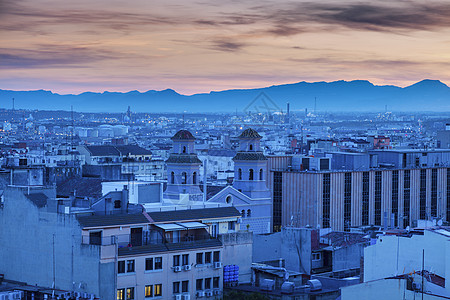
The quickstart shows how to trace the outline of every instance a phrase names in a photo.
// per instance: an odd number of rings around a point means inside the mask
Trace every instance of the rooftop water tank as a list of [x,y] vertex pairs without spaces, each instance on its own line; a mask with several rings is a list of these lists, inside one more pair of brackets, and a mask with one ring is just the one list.
[[318,291],[322,289],[322,285],[320,281],[317,279],[312,279],[307,281],[307,285],[310,287],[310,291]]
[[293,282],[292,282],[287,281],[283,283],[281,287],[281,293],[288,294],[292,294],[294,291],[295,286]]
[[273,291],[275,287],[275,281],[270,279],[263,279],[261,283],[260,284],[260,289],[264,291]]

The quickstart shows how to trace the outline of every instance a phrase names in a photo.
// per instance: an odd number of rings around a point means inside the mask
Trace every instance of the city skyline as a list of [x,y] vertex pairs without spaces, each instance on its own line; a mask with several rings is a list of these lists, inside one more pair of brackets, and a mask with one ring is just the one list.
[[0,22],[3,44],[0,48],[1,89],[22,90],[44,89],[59,93],[78,93],[87,92],[173,89],[180,93],[189,94],[236,88],[253,88],[304,81],[328,81],[364,79],[378,85],[388,84],[406,86],[426,78],[450,82],[450,72],[447,67],[450,61],[449,47],[450,39],[445,39],[450,30],[450,4],[440,1],[421,2],[415,1],[378,2],[330,1],[316,3],[304,1],[245,1],[221,3],[193,1],[135,1],[125,4],[118,1],[81,1],[61,4],[54,1],[2,1],[0,5]]

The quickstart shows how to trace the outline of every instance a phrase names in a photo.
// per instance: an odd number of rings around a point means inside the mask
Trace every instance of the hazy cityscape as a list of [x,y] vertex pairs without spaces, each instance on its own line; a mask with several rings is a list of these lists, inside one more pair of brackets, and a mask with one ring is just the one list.
[[243,299],[318,300],[385,299],[450,299],[450,109],[449,41],[443,38],[450,28],[450,5],[441,1],[421,2],[309,1],[247,1],[223,3],[194,1],[85,1],[63,4],[50,0],[0,1],[0,33],[5,44],[0,47],[0,270],[0,300],[63,300]]

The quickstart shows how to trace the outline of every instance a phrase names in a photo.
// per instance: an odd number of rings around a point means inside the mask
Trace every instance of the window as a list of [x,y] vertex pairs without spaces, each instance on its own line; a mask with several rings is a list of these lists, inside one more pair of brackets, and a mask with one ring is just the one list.
[[220,277],[214,277],[213,280],[213,288],[219,288],[219,283]]
[[197,279],[196,282],[196,289],[197,291],[202,290],[203,286],[203,279]]
[[125,299],[129,300],[133,300],[135,299],[134,294],[134,287],[130,287],[128,288],[127,289],[127,298]]
[[282,203],[282,172],[276,171],[278,172],[273,172],[273,232],[277,232],[281,231]]
[[213,261],[215,262],[219,262],[220,260],[220,251],[214,251],[213,256]]
[[188,173],[184,172],[182,174],[182,184],[187,184],[187,174]]
[[146,258],[145,265],[145,269],[146,271],[150,270],[153,270],[153,258]]
[[[93,231],[89,232],[89,244],[94,245],[101,245],[102,243],[102,232],[100,231]],[[59,199],[58,201],[60,201]]]
[[126,273],[125,272],[125,261],[118,261],[118,274]]
[[312,253],[312,259],[313,261],[317,261],[321,259],[321,253]]
[[363,226],[369,225],[369,187],[370,181],[369,183],[370,177],[370,173],[368,172],[363,172],[362,183],[362,225],[365,225]]
[[422,221],[423,220],[427,219],[426,208],[426,193],[427,187],[426,189],[427,183],[426,171],[427,170],[424,169],[420,170],[420,176],[419,203],[419,208],[420,210],[419,217]]
[[174,255],[173,258],[173,264],[174,268],[176,266],[180,266],[180,255]]
[[195,172],[193,172],[193,184],[197,184],[197,173]]
[[259,180],[263,180],[263,169],[260,169],[259,174]]
[[209,252],[205,252],[205,264],[207,264],[211,263],[211,254],[213,253]]
[[254,170],[253,169],[249,169],[249,180],[254,180]]
[[174,184],[175,179],[175,175],[174,172],[171,172],[171,184]]
[[155,257],[155,262],[154,269],[157,270],[161,270],[162,268],[162,257]]
[[152,297],[153,295],[153,286],[151,285],[146,285],[145,288],[145,297]]
[[203,264],[203,253],[197,253],[196,256],[196,264]]
[[251,217],[251,211],[249,208],[247,211],[247,217]]
[[205,289],[211,289],[211,282],[212,278],[205,278]]
[[183,145],[183,148],[182,153],[186,153],[186,149],[187,150],[185,145],[184,147]]
[[344,176],[344,231],[348,231],[350,230],[351,222],[351,197],[352,179],[352,175],[350,172],[346,172]]
[[238,170],[238,179],[241,180],[242,180],[242,170],[240,167]]
[[243,210],[241,211],[241,215],[244,219],[246,215],[245,213],[245,210]]
[[395,169],[392,173],[392,188],[391,207],[391,211],[394,218],[394,224],[390,225],[393,226],[397,227],[398,225],[398,210],[399,190],[399,171]]
[[188,265],[189,263],[189,254],[183,254],[182,257],[182,265]]
[[432,169],[431,178],[431,216],[433,217],[437,217],[437,169]]
[[155,297],[162,296],[162,284],[155,284],[154,287],[154,295]]
[[189,292],[189,282],[188,280],[186,281],[182,281],[182,292],[184,293]]
[[374,220],[375,225],[380,225],[382,224],[381,220],[382,202],[382,172],[380,171],[376,171],[375,174],[375,180],[374,201],[375,221]]
[[228,223],[228,230],[235,230],[235,222],[231,221],[229,222]]
[[127,273],[135,272],[135,260],[127,260]]
[[253,149],[253,145],[251,143],[249,146],[249,150],[252,151]]
[[226,198],[226,203],[228,204],[232,203],[232,196],[230,195],[229,194]]
[[115,200],[114,203],[114,208],[121,208],[121,200]]
[[117,289],[117,300],[125,300],[125,289]]
[[177,282],[173,282],[173,293],[175,294],[180,293],[180,283],[179,281]]

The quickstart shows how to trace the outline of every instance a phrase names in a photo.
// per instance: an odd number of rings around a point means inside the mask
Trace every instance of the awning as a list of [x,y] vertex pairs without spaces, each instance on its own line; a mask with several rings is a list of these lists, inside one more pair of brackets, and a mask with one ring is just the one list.
[[188,229],[206,228],[208,227],[207,225],[199,222],[184,222],[182,223],[177,223],[177,224],[182,226]]
[[173,223],[169,223],[171,224],[154,224],[155,226],[164,230],[165,231],[171,231],[186,230],[186,228],[177,224]]

